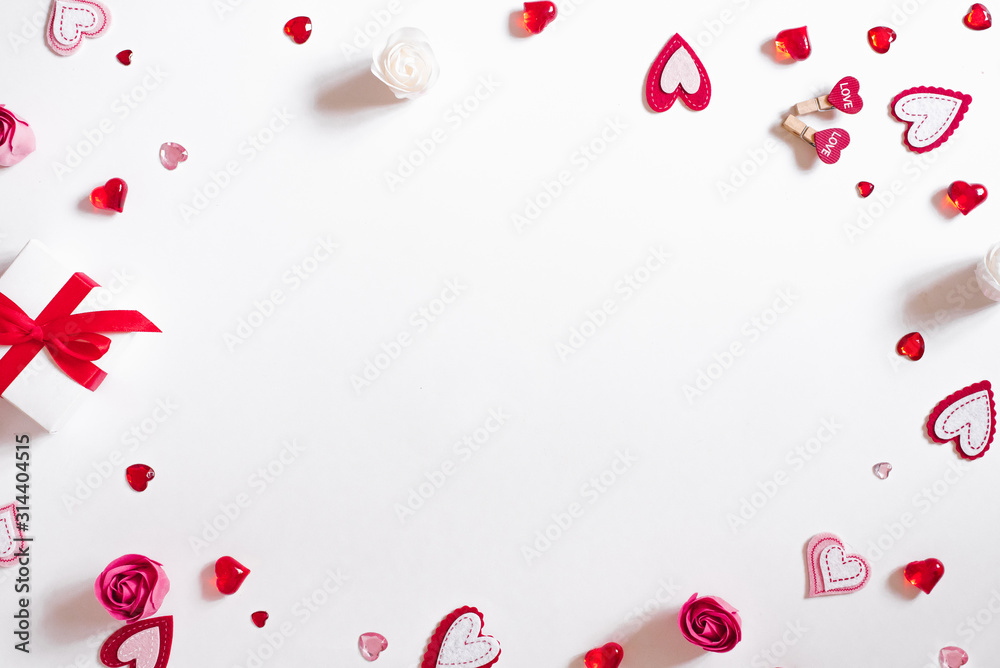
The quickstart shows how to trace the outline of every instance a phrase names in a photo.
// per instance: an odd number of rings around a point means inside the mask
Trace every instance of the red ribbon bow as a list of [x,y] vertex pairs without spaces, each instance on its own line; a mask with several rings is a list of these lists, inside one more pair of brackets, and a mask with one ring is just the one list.
[[0,394],[2,394],[43,348],[47,349],[54,363],[75,381],[92,392],[100,386],[107,374],[92,363],[99,359],[110,349],[111,340],[101,333],[148,332],[161,332],[158,328],[140,313],[132,310],[100,311],[75,314],[72,313],[98,284],[83,273],[73,275],[34,321],[9,298],[0,293],[0,345],[12,346],[0,360]]

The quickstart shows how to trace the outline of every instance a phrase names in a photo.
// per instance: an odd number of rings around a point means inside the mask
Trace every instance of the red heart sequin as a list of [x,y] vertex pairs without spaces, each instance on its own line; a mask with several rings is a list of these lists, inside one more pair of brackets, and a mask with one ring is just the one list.
[[142,492],[147,488],[149,481],[154,478],[155,473],[151,467],[141,464],[135,464],[126,468],[126,478],[128,483],[132,489],[138,492]]
[[781,55],[786,56],[796,61],[806,60],[811,53],[811,49],[806,26],[793,29],[787,29],[779,32],[774,41],[776,48]]
[[896,350],[899,355],[905,356],[914,361],[921,359],[925,350],[925,344],[920,332],[912,332],[902,337],[897,343]]
[[219,591],[223,594],[231,595],[235,593],[240,587],[250,572],[250,570],[231,557],[225,556],[217,560],[215,567],[216,579],[216,584]]
[[132,50],[127,49],[120,52],[116,55],[117,60],[122,64],[127,66],[131,64],[131,59],[133,54]]
[[308,17],[300,16],[289,20],[284,27],[284,32],[293,39],[296,44],[302,44],[308,40],[311,35],[312,29],[311,19]]
[[863,198],[867,198],[874,190],[874,185],[871,183],[866,181],[858,182],[856,186],[860,196]]
[[590,650],[585,656],[584,660],[586,668],[617,668],[621,662],[624,654],[623,649],[618,643],[610,642],[601,647]]
[[258,611],[253,613],[252,613],[251,617],[254,624],[259,628],[263,628],[269,618],[269,614],[265,611]]
[[108,209],[116,211],[120,213],[123,212],[123,207],[128,191],[128,187],[124,180],[117,178],[111,178],[104,186],[100,186],[92,190],[90,197],[91,202],[97,209]]
[[557,17],[557,9],[554,3],[549,1],[542,1],[540,2],[525,2],[524,6],[523,19],[524,25],[527,31],[532,34],[538,34],[550,23]]
[[987,198],[988,194],[987,189],[981,184],[970,184],[963,181],[955,181],[948,187],[948,196],[952,203],[963,215],[967,215]]
[[904,577],[911,584],[917,587],[926,593],[929,594],[943,576],[944,572],[944,567],[941,561],[933,558],[912,562],[907,565],[904,570]]
[[990,13],[986,7],[980,3],[975,3],[970,8],[963,21],[966,26],[973,30],[984,30],[991,27],[992,21]]
[[872,49],[878,53],[883,54],[888,52],[891,44],[895,40],[897,35],[891,28],[884,26],[871,28],[868,32],[868,39]]

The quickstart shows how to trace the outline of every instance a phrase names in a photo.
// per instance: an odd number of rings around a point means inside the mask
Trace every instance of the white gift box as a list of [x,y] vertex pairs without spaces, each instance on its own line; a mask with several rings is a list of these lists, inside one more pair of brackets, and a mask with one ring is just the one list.
[[[74,380],[56,365],[47,350],[43,348],[2,393],[2,397],[50,432],[57,432],[88,397],[93,393]],[[41,242],[32,239],[22,250],[0,278],[0,292],[12,301],[29,317],[35,319],[76,272],[62,265]],[[112,342],[109,351],[94,364],[109,374],[116,359],[126,345],[134,337],[134,333],[107,334]],[[93,289],[72,313],[108,310],[111,292],[99,287]],[[0,345],[0,358],[12,347]]]

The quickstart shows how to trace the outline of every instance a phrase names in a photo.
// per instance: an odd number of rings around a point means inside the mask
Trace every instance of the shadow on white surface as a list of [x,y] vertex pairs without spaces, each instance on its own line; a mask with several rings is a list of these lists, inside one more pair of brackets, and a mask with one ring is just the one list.
[[947,219],[952,219],[961,214],[953,204],[948,196],[948,188],[944,188],[939,190],[932,195],[931,201],[935,208]]
[[978,312],[994,303],[979,291],[975,275],[976,262],[954,267],[942,268],[915,282],[924,286],[910,293],[905,302],[904,318],[907,326],[916,328],[924,334],[925,338],[928,333],[951,324],[958,320]]
[[219,600],[225,597],[218,589],[216,585],[215,562],[210,562],[205,566],[200,575],[200,580],[203,599],[207,601],[214,601]]
[[886,589],[895,595],[905,600],[912,600],[918,597],[922,592],[916,587],[908,583],[905,578],[904,573],[905,567],[900,567],[892,572],[886,581]]
[[[35,422],[14,406],[4,399],[0,399],[0,425],[6,432],[20,434],[27,433],[33,442],[37,436],[45,435],[45,431]],[[11,438],[9,447],[13,449],[15,445],[15,441]]]
[[794,154],[797,166],[802,170],[807,170],[812,169],[818,160],[818,158],[815,147],[795,135],[791,134],[782,127],[782,122],[789,111],[782,115],[776,124],[770,130],[771,134],[779,139],[790,147]]
[[[622,644],[625,658],[623,664],[627,662],[628,668],[668,668],[681,665],[706,654],[704,651],[688,642],[681,633],[678,626],[678,619],[680,608],[666,610],[656,614]],[[578,657],[570,666],[576,668],[582,663]]]
[[518,38],[526,38],[532,35],[530,34],[524,25],[524,10],[511,11],[509,18],[509,31],[512,36]]
[[117,214],[117,212],[109,209],[100,209],[94,206],[90,199],[90,194],[85,194],[77,204],[77,209],[83,213],[105,217],[111,217]]
[[333,115],[349,115],[368,110],[394,106],[404,101],[396,98],[390,89],[373,75],[367,66],[360,70],[342,72],[321,82],[315,100],[316,111]]
[[51,598],[52,603],[43,607],[47,612],[43,621],[49,635],[60,642],[75,642],[93,635],[96,628],[100,628],[111,619],[94,594],[93,582],[79,582]]

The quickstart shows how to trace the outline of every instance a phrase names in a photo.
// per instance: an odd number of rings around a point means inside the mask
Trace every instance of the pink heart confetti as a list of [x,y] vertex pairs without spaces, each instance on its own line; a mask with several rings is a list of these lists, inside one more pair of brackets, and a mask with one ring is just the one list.
[[171,142],[166,142],[161,145],[159,155],[161,163],[167,170],[173,170],[177,168],[178,164],[187,160],[188,156],[188,152],[182,145]]
[[386,638],[379,633],[370,632],[360,635],[358,643],[359,651],[364,659],[370,662],[374,661],[379,657],[380,653],[386,649],[388,645]]

